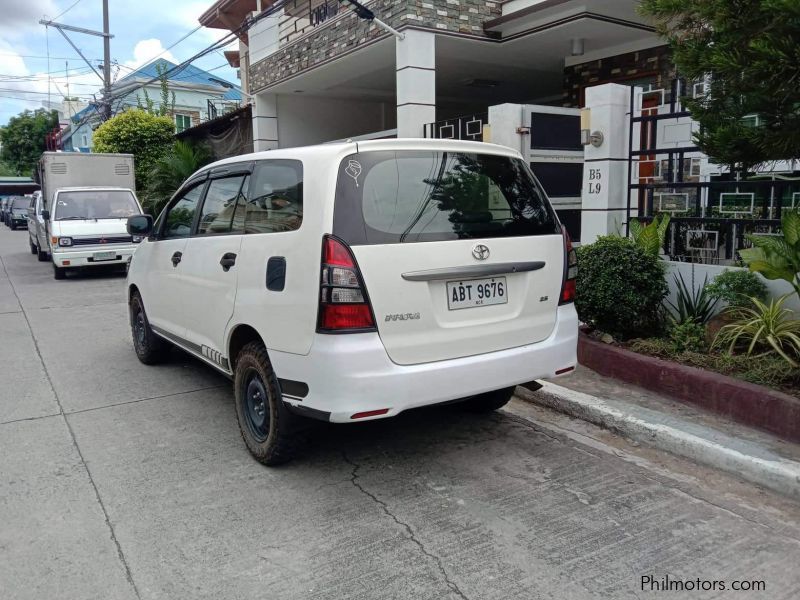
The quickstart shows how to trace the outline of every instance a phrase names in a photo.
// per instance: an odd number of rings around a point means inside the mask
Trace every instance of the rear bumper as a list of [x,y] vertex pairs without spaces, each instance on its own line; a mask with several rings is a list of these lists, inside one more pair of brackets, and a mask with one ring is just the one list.
[[559,307],[556,325],[550,337],[538,343],[474,356],[414,365],[397,365],[390,360],[377,334],[317,335],[309,355],[300,355],[270,350],[270,358],[279,378],[305,383],[308,387],[307,395],[300,399],[284,392],[284,400],[303,413],[337,422],[353,422],[351,416],[356,413],[389,408],[387,413],[362,420],[394,416],[407,409],[450,401],[538,379],[557,378],[556,372],[577,365],[578,318],[573,304]]
[[[106,248],[98,247],[75,249],[68,249],[60,247],[52,249],[51,253],[53,262],[56,266],[69,268],[76,267],[99,266],[112,264],[126,264],[138,246],[135,244],[121,245]],[[110,252],[112,251],[116,252],[116,258],[112,260],[107,260],[95,261],[94,258],[95,253],[102,252]],[[64,261],[69,261],[65,266]]]

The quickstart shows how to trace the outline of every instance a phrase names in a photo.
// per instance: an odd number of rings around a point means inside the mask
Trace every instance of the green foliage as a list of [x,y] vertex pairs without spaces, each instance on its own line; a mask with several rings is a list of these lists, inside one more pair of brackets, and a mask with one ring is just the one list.
[[0,176],[17,176],[18,172],[7,163],[4,161],[0,160]]
[[800,369],[787,368],[787,363],[777,355],[769,355],[751,356],[687,351],[676,352],[670,340],[661,338],[651,338],[631,341],[631,350],[645,354],[671,360],[694,367],[710,370],[757,384],[785,391],[800,397]]
[[0,158],[15,175],[24,176],[32,176],[42,152],[46,149],[45,136],[58,126],[58,117],[56,111],[48,111],[43,108],[35,111],[27,110],[10,119],[7,125],[0,130],[0,140],[2,147]]
[[195,145],[182,141],[176,141],[169,152],[162,157],[155,163],[146,192],[145,207],[150,214],[158,215],[168,200],[186,179],[201,167],[209,163],[212,159],[212,154],[206,146]]
[[147,190],[151,174],[156,164],[169,150],[173,143],[175,130],[174,124],[169,117],[153,115],[141,110],[133,109],[119,114],[102,124],[94,133],[94,151],[106,153],[132,153],[135,158],[136,189]]
[[800,213],[786,210],[782,217],[782,237],[751,234],[746,237],[753,244],[752,248],[738,251],[742,259],[747,264],[751,271],[759,272],[766,278],[772,280],[784,280],[792,285],[796,293],[800,295],[800,283],[797,276],[800,271]]
[[768,161],[800,156],[800,86],[796,85],[800,77],[800,4],[795,0],[642,0],[640,11],[655,21],[658,31],[669,41],[678,73],[691,80],[707,80],[706,94],[695,99],[685,98],[685,103],[701,126],[696,138],[700,147],[716,161],[730,166],[739,165],[746,171],[754,165]]
[[668,290],[664,275],[664,264],[658,257],[648,253],[634,244],[631,239],[610,236],[599,238],[595,243],[583,246],[578,249],[579,270],[577,280],[576,308],[582,321],[619,339],[625,339],[650,332],[658,325],[659,307]]
[[670,219],[669,215],[664,214],[655,216],[651,223],[647,224],[643,224],[637,219],[631,219],[629,226],[630,232],[635,244],[647,252],[654,255],[659,256],[664,246],[664,242]]
[[137,93],[137,105],[139,109],[157,116],[168,116],[174,114],[175,102],[175,93],[169,87],[167,71],[169,70],[166,64],[157,64],[155,68],[158,76],[160,88],[160,103],[158,109],[155,108],[154,102],[150,97],[146,88],[142,89],[144,97],[144,103]]
[[726,270],[705,286],[707,293],[713,298],[723,301],[730,307],[743,307],[751,304],[750,298],[754,297],[762,301],[766,299],[768,294],[767,288],[756,274],[750,271]]
[[705,351],[707,347],[705,337],[705,327],[693,321],[686,321],[681,323],[675,323],[671,329],[669,335],[669,339],[671,344],[671,348],[674,353],[693,352],[701,353]]
[[694,281],[694,267],[693,267],[690,291],[681,272],[673,275],[677,290],[677,304],[667,300],[667,304],[674,310],[674,318],[677,323],[692,322],[699,325],[704,325],[713,315],[717,300],[707,291],[707,276],[705,277],[702,286],[696,287]]
[[750,356],[757,351],[764,353],[775,353],[795,368],[799,366],[797,360],[800,356],[800,322],[796,319],[793,311],[782,306],[789,295],[785,295],[777,299],[773,299],[767,304],[757,299],[752,299],[753,307],[743,307],[736,309],[736,321],[721,328],[713,344],[714,347],[725,347],[730,355],[738,348],[744,349],[745,356]]

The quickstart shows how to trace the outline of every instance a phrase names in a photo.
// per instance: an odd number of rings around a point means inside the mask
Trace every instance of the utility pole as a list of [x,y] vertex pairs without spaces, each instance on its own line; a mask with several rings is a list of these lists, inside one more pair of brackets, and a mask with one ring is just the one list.
[[103,0],[103,28],[104,60],[103,70],[104,90],[103,94],[104,104],[104,113],[106,121],[111,118],[111,76],[110,53],[109,16],[108,0]]

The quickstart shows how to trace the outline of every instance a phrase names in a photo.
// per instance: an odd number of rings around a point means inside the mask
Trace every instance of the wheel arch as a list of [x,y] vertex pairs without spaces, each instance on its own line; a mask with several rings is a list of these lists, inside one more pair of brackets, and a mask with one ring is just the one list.
[[243,347],[250,342],[257,341],[263,344],[266,350],[266,344],[263,338],[254,327],[247,324],[238,324],[231,329],[226,347],[230,370],[234,373],[235,369],[237,356]]

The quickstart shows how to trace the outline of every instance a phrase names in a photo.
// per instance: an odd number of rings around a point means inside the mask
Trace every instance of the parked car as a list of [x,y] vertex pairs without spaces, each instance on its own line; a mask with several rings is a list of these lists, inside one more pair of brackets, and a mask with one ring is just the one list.
[[295,443],[294,430],[300,416],[347,423],[394,416],[407,409],[462,399],[471,410],[492,411],[509,402],[516,384],[566,374],[575,368],[578,322],[573,303],[576,272],[575,253],[544,192],[520,154],[501,146],[471,142],[399,139],[285,149],[230,158],[207,166],[188,179],[154,223],[148,214],[128,219],[129,234],[147,236],[134,255],[128,272],[128,299],[134,347],[140,361],[150,365],[162,360],[171,343],[233,378],[236,414],[243,440],[254,457],[268,466],[289,460]]
[[29,244],[31,253],[37,256],[39,261],[44,262],[48,260],[49,256],[49,244],[47,232],[47,225],[42,214],[44,207],[44,200],[41,191],[35,191],[32,196],[27,213],[28,221]]
[[16,230],[18,227],[23,226],[27,227],[27,210],[29,202],[29,199],[22,196],[17,196],[12,198],[7,205],[6,216],[7,224],[12,230]]
[[129,188],[60,188],[54,193],[52,213],[45,209],[42,215],[49,229],[49,244],[55,279],[64,279],[68,270],[83,267],[91,267],[103,265],[119,265],[125,267],[141,239],[127,233],[126,226],[128,217],[142,214],[142,209],[135,195]]
[[7,225],[6,214],[7,208],[9,203],[14,196],[5,196],[0,199],[0,221]]

